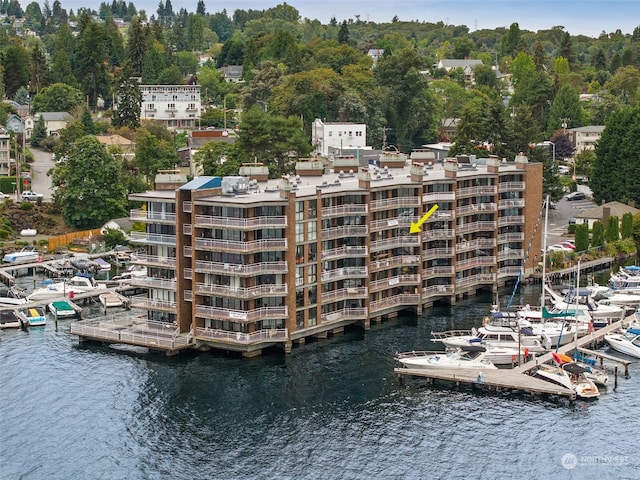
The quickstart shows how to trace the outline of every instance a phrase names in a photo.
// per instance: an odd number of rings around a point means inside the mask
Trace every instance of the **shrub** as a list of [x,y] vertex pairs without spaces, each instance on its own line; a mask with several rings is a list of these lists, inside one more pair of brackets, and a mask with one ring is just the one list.
[[24,211],[30,211],[33,209],[33,205],[31,202],[25,201],[20,204],[20,209]]

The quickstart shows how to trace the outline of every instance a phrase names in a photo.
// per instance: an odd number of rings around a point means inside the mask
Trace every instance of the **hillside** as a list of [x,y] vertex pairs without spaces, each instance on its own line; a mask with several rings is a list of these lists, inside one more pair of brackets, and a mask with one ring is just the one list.
[[45,204],[41,205],[33,204],[31,210],[24,210],[20,208],[20,204],[10,200],[6,200],[0,206],[0,217],[4,226],[0,226],[0,233],[2,230],[9,232],[8,237],[0,239],[2,241],[11,241],[20,239],[19,232],[25,229],[36,229],[38,233],[38,237],[45,236],[55,236],[64,234],[75,230],[65,224],[59,210],[51,204]]

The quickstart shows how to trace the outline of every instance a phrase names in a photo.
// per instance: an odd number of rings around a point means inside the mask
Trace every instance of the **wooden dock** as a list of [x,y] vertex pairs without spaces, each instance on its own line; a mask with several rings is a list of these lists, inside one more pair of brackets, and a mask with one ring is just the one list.
[[[528,372],[537,366],[552,360],[552,353],[548,352],[512,369],[483,370],[471,369],[413,369],[401,367],[394,368],[394,373],[400,377],[405,376],[424,377],[431,384],[436,380],[454,383],[456,386],[467,385],[474,387],[481,387],[486,390],[499,392],[510,391],[518,391],[533,395],[546,394],[567,397],[571,400],[575,400],[575,393],[554,385],[547,381],[532,377]],[[606,334],[614,332],[634,317],[631,316],[588,334],[578,339],[577,344],[578,350],[586,354],[605,360],[614,361],[625,365],[625,376],[629,377],[628,366],[632,363],[627,360],[591,350],[585,347],[601,344]],[[566,354],[573,351],[576,347],[576,342],[572,342],[559,348],[558,353]],[[482,379],[478,376],[482,371]]]

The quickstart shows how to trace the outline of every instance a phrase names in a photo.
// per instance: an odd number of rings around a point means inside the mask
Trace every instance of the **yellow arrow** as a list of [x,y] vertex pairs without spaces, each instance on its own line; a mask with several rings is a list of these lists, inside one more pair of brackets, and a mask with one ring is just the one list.
[[421,227],[432,214],[438,209],[438,205],[436,204],[423,215],[420,220],[416,223],[412,222],[411,225],[410,229],[410,233],[417,233],[421,232]]

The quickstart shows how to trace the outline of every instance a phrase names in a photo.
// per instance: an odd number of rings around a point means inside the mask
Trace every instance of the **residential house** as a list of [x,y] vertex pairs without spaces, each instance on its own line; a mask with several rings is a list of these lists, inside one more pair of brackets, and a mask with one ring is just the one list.
[[140,85],[140,90],[142,94],[141,115],[141,120],[152,120],[164,124],[169,130],[182,129],[195,129],[199,123],[201,108],[200,85]]
[[10,176],[11,166],[10,161],[11,157],[10,152],[10,136],[5,130],[0,128],[0,176]]
[[576,153],[578,153],[584,150],[595,150],[595,144],[600,138],[605,127],[602,125],[591,125],[593,126],[576,127],[578,128],[567,129],[567,135],[575,149]]
[[188,173],[193,176],[202,174],[201,168],[194,164],[193,159],[195,154],[207,144],[211,142],[222,142],[231,144],[235,142],[237,138],[233,132],[231,135],[227,129],[217,128],[208,128],[204,130],[194,130],[190,132],[188,139],[188,144],[186,148],[179,149],[178,154],[180,161],[180,165],[181,169],[188,168]]
[[242,81],[243,71],[243,66],[239,65],[227,65],[218,69],[223,75],[226,82],[238,83]]
[[440,141],[445,142],[451,142],[455,137],[457,133],[458,126],[460,122],[460,118],[446,118],[441,121],[440,134]]
[[372,58],[374,68],[376,66],[377,62],[382,56],[384,53],[384,49],[369,49],[367,53],[367,55],[371,58]]
[[315,147],[315,154],[327,157],[332,150],[353,149],[362,149],[367,148],[366,143],[366,124],[359,124],[348,122],[324,122],[319,119],[315,119],[312,124],[312,143]]
[[73,121],[73,117],[68,112],[42,112],[34,115],[34,123],[39,121],[40,118],[43,118],[45,125],[45,129],[48,136],[55,135],[59,135],[59,131],[67,127],[68,124]]
[[438,63],[434,66],[438,69],[444,69],[448,73],[454,70],[458,69],[462,69],[465,82],[470,83],[474,83],[473,72],[475,67],[482,64],[482,60],[466,59],[443,59],[438,61]]
[[136,146],[135,142],[128,139],[119,135],[96,135],[96,139],[101,143],[105,145],[108,149],[111,147],[115,147],[119,149],[125,159],[133,159],[135,156]]
[[624,204],[615,200],[587,210],[583,210],[578,214],[576,216],[576,224],[582,224],[587,223],[591,230],[595,221],[603,223],[606,229],[608,218],[614,216],[618,218],[621,223],[622,217],[627,213],[634,215],[640,211],[640,210],[633,206]]

